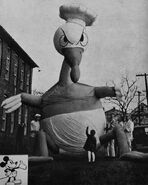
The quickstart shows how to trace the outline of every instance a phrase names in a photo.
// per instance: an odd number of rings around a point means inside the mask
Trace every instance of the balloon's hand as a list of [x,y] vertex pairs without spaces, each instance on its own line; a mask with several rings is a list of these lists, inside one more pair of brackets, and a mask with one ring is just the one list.
[[115,87],[115,92],[117,100],[122,101],[123,101],[122,98],[122,94],[120,88],[119,88],[115,86],[114,89]]
[[21,169],[26,170],[27,169],[27,165],[22,162],[24,161],[21,160],[18,167]]
[[4,100],[1,105],[1,107],[3,107],[6,113],[10,113],[14,111],[20,107],[22,105],[21,94],[20,94],[13,96]]

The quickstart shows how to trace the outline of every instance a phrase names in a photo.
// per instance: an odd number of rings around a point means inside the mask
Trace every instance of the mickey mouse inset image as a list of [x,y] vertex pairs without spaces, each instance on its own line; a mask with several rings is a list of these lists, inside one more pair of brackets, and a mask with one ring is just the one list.
[[2,180],[7,179],[7,181],[5,182],[3,181],[5,185],[20,185],[22,184],[22,180],[19,176],[19,178],[17,178],[18,174],[18,170],[20,169],[23,170],[27,170],[27,165],[25,164],[24,163],[22,160],[16,161],[12,160],[9,156],[4,156],[3,159],[4,160],[0,163],[0,167],[3,168],[4,173],[5,177],[0,178],[0,185],[2,181]]

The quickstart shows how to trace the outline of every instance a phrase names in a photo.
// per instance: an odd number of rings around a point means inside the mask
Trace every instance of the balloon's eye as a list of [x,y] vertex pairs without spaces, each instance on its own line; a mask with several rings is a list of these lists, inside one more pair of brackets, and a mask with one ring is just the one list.
[[59,40],[60,45],[63,47],[64,47],[68,44],[68,40],[66,36],[64,35],[62,35]]
[[80,39],[80,42],[82,46],[86,46],[88,42],[88,38],[86,33],[83,32]]
[[64,41],[65,43],[69,41],[68,40],[66,36],[64,36]]
[[84,38],[84,35],[82,34],[80,41],[83,42]]

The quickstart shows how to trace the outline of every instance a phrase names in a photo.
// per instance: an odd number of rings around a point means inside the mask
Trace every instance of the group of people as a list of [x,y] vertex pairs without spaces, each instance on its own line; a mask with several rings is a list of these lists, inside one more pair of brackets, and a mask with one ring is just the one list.
[[40,130],[40,123],[41,115],[39,114],[35,114],[34,118],[31,122],[30,126],[31,130],[30,135],[31,146],[32,144],[31,149],[32,149],[31,151],[31,155],[36,155],[37,153],[38,147],[37,149],[38,141],[38,134]]
[[[108,123],[105,129],[107,134],[110,131],[118,124],[122,127],[125,133],[127,139],[129,150],[130,151],[132,151],[132,144],[133,138],[134,124],[130,116],[127,116],[125,119],[114,116],[111,121],[110,124]],[[89,133],[89,129],[87,126],[86,130],[86,134],[87,138],[85,144],[83,148],[87,151],[88,155],[88,162],[95,162],[95,155],[97,147],[96,139],[95,134],[95,130],[90,130],[90,135]],[[113,139],[107,143],[105,147],[106,149],[106,155],[112,157],[118,157],[119,151],[118,153],[118,148],[117,141],[114,139]]]
[[[113,120],[109,123],[107,123],[106,129],[106,133],[108,133],[110,131],[118,124],[122,127],[125,133],[127,139],[129,150],[130,151],[132,151],[132,144],[133,138],[134,124],[130,116],[126,116],[125,119],[121,117],[114,116],[112,119]],[[114,139],[112,140],[108,143],[107,142],[106,151],[106,155],[112,157],[118,156],[118,150],[117,141]]]
[[[96,141],[95,132],[96,134],[95,130],[90,130],[90,135],[89,132],[89,127],[86,128],[86,133],[87,139],[84,146],[84,151],[85,149],[88,153],[88,162],[95,162],[95,155],[97,142]],[[35,154],[36,152],[36,146],[38,139],[38,133],[41,129],[40,127],[40,123],[41,115],[39,114],[35,114],[34,118],[31,122],[31,134],[30,134],[32,142],[32,145],[34,145],[32,148],[32,152],[30,153]]]
[[[124,119],[120,117],[115,116],[111,119],[113,120],[109,123],[107,123],[105,130],[107,134],[110,131],[118,124],[123,127],[123,129],[126,135],[129,149],[130,152],[132,149],[132,144],[133,136],[134,124],[130,117],[126,117],[125,121]],[[86,152],[87,150],[88,158],[88,162],[95,162],[95,155],[97,148],[97,140],[95,134],[97,133],[93,129],[89,131],[89,127],[87,127],[86,130],[86,134],[87,138],[85,143],[83,147]],[[41,116],[40,114],[36,114],[35,117],[35,119],[31,121],[31,138],[33,138],[33,142],[36,142],[38,133],[40,129],[40,122]],[[112,157],[118,156],[118,149],[117,144],[115,139],[112,139],[111,141],[107,143],[105,147],[106,149],[106,155]],[[33,153],[35,153],[34,150]]]

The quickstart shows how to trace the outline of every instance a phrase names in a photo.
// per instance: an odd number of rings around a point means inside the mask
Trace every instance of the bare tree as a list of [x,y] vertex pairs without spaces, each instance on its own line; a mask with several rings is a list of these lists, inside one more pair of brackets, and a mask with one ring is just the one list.
[[[111,98],[106,98],[105,100],[106,104],[107,102],[110,103],[116,107],[121,111],[123,118],[125,118],[125,117],[129,111],[130,106],[132,102],[136,95],[137,89],[136,81],[138,80],[130,80],[128,75],[127,74],[121,77],[121,79],[120,86],[123,97],[122,96],[122,101],[121,101],[118,99],[113,97]],[[110,82],[115,86],[116,85],[114,81]]]

